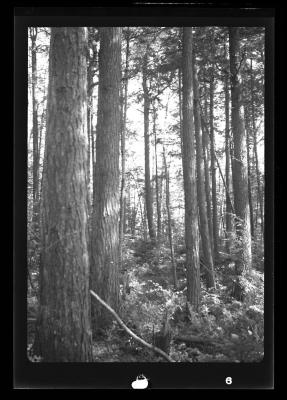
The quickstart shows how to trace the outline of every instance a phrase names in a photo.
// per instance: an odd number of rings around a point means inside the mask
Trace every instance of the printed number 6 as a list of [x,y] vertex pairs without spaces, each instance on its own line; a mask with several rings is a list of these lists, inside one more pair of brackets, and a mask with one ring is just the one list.
[[227,382],[225,383],[229,385],[232,384],[232,378],[231,377],[227,377],[225,381]]

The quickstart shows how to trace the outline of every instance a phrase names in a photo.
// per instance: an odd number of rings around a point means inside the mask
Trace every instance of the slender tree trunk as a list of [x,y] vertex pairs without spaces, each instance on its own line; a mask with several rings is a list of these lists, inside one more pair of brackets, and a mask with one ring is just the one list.
[[160,243],[161,237],[161,207],[160,190],[160,186],[158,172],[158,167],[157,146],[157,142],[156,121],[156,110],[155,105],[154,103],[153,110],[153,128],[154,140],[155,160],[155,174],[156,194],[157,215],[157,243]]
[[192,27],[184,27],[183,30],[183,171],[184,183],[185,205],[185,231],[186,253],[187,289],[187,300],[196,311],[200,303],[200,270],[199,247],[198,216],[197,211],[196,171],[195,152],[195,143],[193,117],[193,92],[192,69],[192,54],[193,48]]
[[214,287],[215,283],[213,261],[212,251],[209,233],[206,205],[206,199],[204,183],[204,165],[203,154],[202,137],[200,113],[199,94],[197,75],[194,56],[193,58],[193,77],[194,99],[194,120],[196,143],[196,155],[197,177],[197,195],[200,219],[200,231],[203,254],[204,262],[208,272],[206,274],[205,272],[207,285],[209,287]]
[[37,78],[37,50],[36,46],[37,34],[37,27],[30,28],[31,47],[32,59],[32,97],[33,119],[32,117],[33,125],[32,131],[33,133],[33,222],[37,223],[39,219],[39,155],[38,138],[39,134],[38,119],[38,105],[36,96]]
[[170,206],[170,200],[169,179],[169,171],[167,165],[166,159],[165,148],[163,148],[163,160],[165,173],[166,183],[166,207],[167,211],[168,227],[168,232],[169,242],[171,257],[172,264],[173,278],[174,288],[177,289],[178,282],[177,280],[176,263],[174,255],[173,237],[172,232],[172,226],[171,219],[172,221]]
[[143,59],[143,67],[142,71],[143,75],[143,80],[142,82],[144,98],[144,132],[145,154],[145,193],[146,209],[148,225],[149,235],[152,242],[156,241],[155,240],[155,235],[153,219],[153,207],[152,192],[150,176],[150,149],[149,126],[149,121],[150,103],[149,92],[147,84],[147,79],[148,57],[147,52],[146,52]]
[[135,235],[136,225],[137,211],[136,196],[135,196],[136,194],[134,189],[133,204],[133,211],[132,228],[132,232],[131,232],[134,237]]
[[251,245],[250,222],[248,196],[248,183],[247,168],[246,145],[243,110],[241,95],[239,62],[239,29],[233,27],[229,29],[229,38],[230,44],[229,48],[230,56],[231,88],[232,112],[232,124],[234,147],[233,170],[233,181],[234,203],[236,218],[236,231],[239,244],[239,248],[235,265],[236,272],[238,276],[234,294],[239,300],[242,296],[242,288],[240,285],[240,276],[244,275],[251,267],[252,258],[251,253]]
[[226,252],[230,255],[230,251],[232,236],[232,207],[230,199],[231,186],[230,171],[230,118],[229,113],[230,115],[230,109],[229,105],[230,101],[229,86],[229,75],[227,72],[225,75],[225,84],[224,88],[225,96],[225,161],[226,159],[225,168],[226,190],[225,189],[226,207]]
[[90,318],[88,237],[87,221],[88,217],[87,192],[87,142],[86,129],[87,75],[85,50],[87,37],[85,28],[51,28],[49,77],[49,90],[47,104],[47,125],[43,179],[43,195],[41,211],[42,231],[42,244],[40,274],[40,306],[35,347],[45,362],[85,362],[92,361]]
[[[203,136],[202,140],[203,146],[204,170],[205,178],[205,190],[206,196],[207,214],[209,230],[209,235],[212,248],[212,253],[214,248],[213,243],[213,225],[212,221],[211,198],[211,194],[210,196],[211,191],[209,165],[210,167],[210,162],[209,139],[209,134],[208,127],[206,124],[205,129],[205,133],[203,130]],[[207,94],[206,85],[204,85],[204,110],[205,118],[207,121]],[[214,259],[214,253],[213,256]]]
[[130,224],[131,206],[131,186],[129,185],[128,187],[126,201],[125,211],[126,215],[126,221],[127,221],[126,225],[127,225],[126,229],[129,233],[130,231]]
[[250,147],[249,127],[247,109],[245,105],[244,110],[245,123],[246,133],[246,138],[247,158],[247,165],[248,185],[248,196],[250,215],[250,225],[251,237],[254,238],[254,229],[253,208],[252,198],[251,177],[251,168]]
[[264,233],[264,220],[263,203],[263,199],[261,187],[260,176],[259,165],[257,147],[257,137],[255,121],[255,108],[254,101],[255,103],[254,94],[254,86],[253,67],[252,58],[251,61],[250,75],[251,87],[251,98],[252,124],[253,142],[254,150],[255,164],[256,170],[257,188],[259,203],[260,211],[261,225],[262,237]]
[[87,101],[87,128],[88,148],[87,166],[88,176],[88,198],[89,202],[88,204],[89,212],[89,216],[90,214],[91,204],[90,185],[90,163],[91,143],[91,98],[92,97],[88,96]]
[[[99,28],[100,34],[99,69],[99,90],[96,147],[96,157],[94,191],[94,205],[92,223],[92,254],[91,277],[91,288],[115,310],[119,310],[119,274],[118,270],[119,252],[119,158],[120,124],[121,120],[120,111],[121,58],[121,28],[115,27]],[[111,316],[98,302],[92,301],[92,321],[93,333],[99,328],[108,327],[112,321]]]
[[144,241],[147,241],[147,216],[146,205],[146,201],[144,201],[144,206],[143,219],[143,223],[144,237]]
[[183,154],[183,144],[182,146],[183,141],[182,136],[183,138],[182,129],[182,70],[180,67],[178,70],[178,83],[179,101],[179,124],[180,136],[181,150],[181,154]]
[[120,254],[119,256],[120,264],[122,264],[122,247],[124,235],[124,227],[125,203],[126,205],[125,196],[125,186],[126,174],[125,170],[126,160],[126,147],[125,143],[126,137],[126,131],[127,109],[128,85],[129,61],[130,48],[129,46],[130,42],[129,37],[129,29],[128,27],[126,42],[125,66],[124,79],[124,94],[123,98],[122,103],[123,104],[121,117],[122,117],[121,131],[121,177],[120,200],[120,211],[119,234],[119,248]]
[[212,76],[210,80],[210,141],[211,151],[210,149],[211,155],[211,167],[212,189],[212,204],[213,236],[214,256],[216,260],[219,256],[218,249],[219,242],[218,225],[218,220],[217,199],[217,195],[216,172],[215,149],[214,126],[214,77]]

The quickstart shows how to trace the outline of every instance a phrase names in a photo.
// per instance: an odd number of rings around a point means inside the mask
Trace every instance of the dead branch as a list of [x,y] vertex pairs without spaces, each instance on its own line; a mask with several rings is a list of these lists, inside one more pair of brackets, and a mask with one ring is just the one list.
[[92,295],[94,297],[113,315],[119,324],[123,327],[125,331],[137,341],[139,342],[148,348],[158,353],[163,357],[170,362],[174,362],[165,352],[155,346],[152,345],[146,342],[130,330],[124,323],[115,311],[103,300],[93,291],[91,289],[90,292]]
[[180,341],[188,343],[198,343],[209,344],[213,344],[213,341],[210,339],[206,338],[202,338],[198,336],[176,336],[172,339],[175,341]]

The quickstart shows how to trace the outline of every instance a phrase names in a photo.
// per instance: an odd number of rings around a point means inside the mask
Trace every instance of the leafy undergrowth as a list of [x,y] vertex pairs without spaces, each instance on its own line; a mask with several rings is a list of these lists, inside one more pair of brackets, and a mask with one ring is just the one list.
[[[128,288],[123,299],[120,314],[123,321],[134,333],[149,343],[153,343],[154,333],[160,331],[163,317],[167,311],[172,333],[172,337],[169,355],[175,362],[260,362],[263,358],[264,322],[263,306],[264,294],[264,274],[255,268],[241,283],[244,288],[244,302],[236,301],[231,295],[235,278],[234,271],[234,264],[230,258],[219,260],[216,266],[216,288],[207,289],[203,279],[201,283],[201,305],[198,313],[194,313],[186,304],[186,290],[184,257],[180,251],[176,252],[178,283],[178,290],[173,289],[172,270],[169,249],[162,243],[160,248],[154,247],[149,243],[128,238],[125,244],[123,264],[128,281]],[[93,343],[94,362],[168,362],[160,356],[142,345],[130,336],[115,320],[113,324],[104,334]],[[32,318],[36,312],[36,297],[30,297],[28,304],[28,313]],[[200,338],[201,341],[185,341],[181,338],[193,338]],[[30,344],[33,336],[33,330],[28,335]],[[124,285],[120,284],[122,295]]]
[[[169,355],[175,362],[260,362],[263,358],[264,321],[263,308],[263,292],[264,282],[263,273],[254,270],[240,282],[244,285],[245,295],[244,302],[236,301],[231,295],[231,288],[234,281],[234,266],[231,262],[218,264],[216,269],[217,283],[216,289],[207,289],[202,281],[201,304],[198,314],[187,308],[183,260],[177,255],[179,283],[178,287],[183,290],[174,290],[169,250],[162,245],[160,249],[154,248],[148,243],[141,242],[138,246],[129,246],[129,251],[125,251],[125,266],[129,279],[129,289],[125,296],[120,313],[123,320],[136,334],[149,343],[152,343],[154,332],[160,331],[162,318],[167,310],[172,331],[172,339]],[[95,360],[105,362],[166,362],[166,360],[141,345],[132,338],[115,322],[111,329],[106,333],[106,337],[94,344],[94,354]],[[185,342],[177,339],[195,337],[200,338],[202,342]]]

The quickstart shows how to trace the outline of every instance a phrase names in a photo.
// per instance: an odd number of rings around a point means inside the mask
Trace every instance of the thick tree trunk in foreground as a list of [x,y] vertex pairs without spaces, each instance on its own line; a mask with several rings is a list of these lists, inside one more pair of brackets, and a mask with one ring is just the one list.
[[[121,56],[121,28],[113,27],[111,28],[100,28],[99,75],[99,91],[96,148],[96,157],[94,191],[94,206],[92,222],[92,239],[91,288],[115,310],[119,310],[119,275],[118,271],[119,255],[119,147],[121,118],[120,113]],[[112,317],[97,302],[92,301],[92,327],[94,332],[99,328],[103,328],[109,325]]]
[[86,88],[87,78],[85,49],[87,36],[85,28],[51,28],[51,36],[49,77],[49,88],[47,104],[47,125],[45,155],[43,178],[43,199],[41,211],[42,225],[42,246],[40,276],[40,307],[35,347],[47,362],[90,362],[92,357],[91,348],[88,241],[87,167],[87,117],[86,112],[87,92]]
[[[237,237],[239,244],[236,265],[235,263],[236,272],[239,277],[251,268],[251,243],[248,192],[247,162],[246,151],[246,143],[244,123],[243,108],[241,96],[240,77],[239,64],[240,66],[239,43],[239,28],[229,28],[230,52],[231,91],[232,109],[232,124],[234,148],[233,153],[233,179],[234,205],[236,217],[235,220]],[[235,294],[236,297],[240,297],[240,289]]]
[[212,288],[215,284],[212,250],[209,234],[209,229],[207,216],[206,201],[204,182],[204,162],[203,157],[202,136],[200,115],[199,92],[198,87],[197,74],[194,57],[193,58],[193,76],[194,98],[194,122],[195,126],[196,148],[197,181],[197,195],[200,219],[200,231],[204,262],[205,266],[207,267],[207,271],[205,271],[207,286]]
[[148,57],[146,52],[143,61],[143,67],[142,71],[143,75],[143,80],[142,82],[144,98],[144,133],[145,155],[145,190],[146,210],[148,226],[149,234],[151,241],[155,241],[155,235],[153,219],[153,207],[152,192],[150,176],[150,150],[149,127],[149,121],[150,103],[149,92],[147,84],[147,77]]
[[200,271],[199,248],[198,216],[197,211],[196,171],[194,126],[193,121],[193,93],[192,70],[192,50],[193,43],[191,27],[184,27],[183,30],[183,171],[184,183],[185,205],[185,232],[186,252],[187,290],[187,300],[196,311],[198,309],[200,301]]

